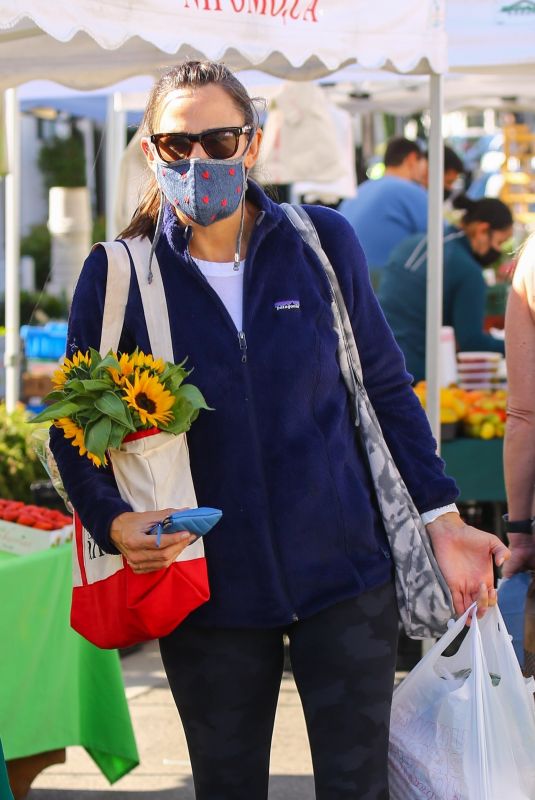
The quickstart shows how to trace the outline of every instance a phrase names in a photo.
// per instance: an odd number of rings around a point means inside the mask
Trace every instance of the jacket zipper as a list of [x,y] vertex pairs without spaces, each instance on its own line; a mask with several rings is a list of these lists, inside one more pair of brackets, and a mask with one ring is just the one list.
[[[208,292],[212,295],[223,311],[232,328],[236,331],[236,327],[229,313],[221,299],[215,290],[213,290],[187,248],[186,253],[187,258],[195,273],[203,284]],[[286,578],[281,567],[281,562],[280,551],[274,540],[274,537],[270,537],[271,543],[279,573],[280,584],[288,600],[290,608],[293,610],[294,605]],[[238,341],[241,354],[241,363],[247,365],[247,344],[245,332],[242,330],[237,332]],[[251,404],[248,404],[249,410],[249,416],[254,433],[257,452],[261,451],[258,442],[256,416],[251,408]],[[244,273],[244,287],[242,305],[242,328],[245,315],[245,281],[247,273]],[[261,466],[264,486],[266,486],[265,475],[263,461],[259,456],[259,462]],[[297,622],[299,619],[298,615],[292,610],[291,612],[292,622]],[[246,372],[246,379],[247,385],[250,391],[250,382],[248,370]],[[271,523],[269,528],[274,529]],[[253,395],[249,390],[249,395]]]
[[[270,537],[271,544],[279,574],[279,578],[280,584],[290,606],[292,622],[296,622],[300,619],[294,609],[294,604],[286,577],[281,566],[281,557],[280,550],[274,536]],[[255,411],[251,404],[248,404],[249,412],[249,417],[254,435],[256,451],[260,454],[260,446],[258,440],[258,426]],[[238,332],[238,338],[242,355],[241,361],[245,366],[247,363],[247,342],[244,330]],[[245,271],[244,276],[242,307],[242,327],[244,326],[245,314],[246,281],[250,272]],[[265,475],[265,469],[263,460],[259,454],[258,462],[261,466],[262,478],[265,487],[267,485]],[[246,368],[245,379],[247,384],[249,396],[252,398],[249,370]],[[250,252],[258,226],[255,227],[249,246],[249,252]],[[273,530],[274,526],[270,514],[268,520],[270,529]]]
[[247,363],[247,346],[246,337],[243,330],[238,332],[238,336],[239,344],[241,352],[241,359],[242,363]]

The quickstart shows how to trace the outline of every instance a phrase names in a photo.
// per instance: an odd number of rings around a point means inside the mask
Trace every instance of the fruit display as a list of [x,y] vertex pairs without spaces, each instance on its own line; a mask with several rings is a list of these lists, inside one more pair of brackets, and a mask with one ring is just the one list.
[[66,526],[72,524],[72,518],[62,512],[35,505],[29,505],[19,501],[0,499],[0,519],[10,522],[15,522],[21,525],[47,531],[57,530]]
[[[504,389],[490,390],[469,390],[454,386],[440,389],[440,421],[443,426],[456,426],[460,434],[464,436],[484,439],[503,438],[505,430],[507,394]],[[424,407],[426,407],[426,381],[420,381],[414,388],[415,393]]]
[[505,431],[507,394],[504,389],[492,391],[470,391],[471,401],[468,411],[463,420],[463,429],[464,435],[484,439],[503,438]]
[[72,539],[72,518],[62,512],[35,505],[26,504],[21,501],[0,499],[0,551],[21,555],[36,552],[57,546]]

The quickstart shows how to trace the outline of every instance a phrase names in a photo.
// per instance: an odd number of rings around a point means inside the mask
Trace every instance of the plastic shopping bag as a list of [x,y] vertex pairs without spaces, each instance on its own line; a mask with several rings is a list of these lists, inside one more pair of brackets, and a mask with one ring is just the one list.
[[474,616],[468,631],[454,655],[445,656],[444,652],[463,631],[467,617],[475,609],[473,605],[431,649],[395,691],[392,708],[389,762],[391,800],[527,800],[535,799],[535,710],[532,681],[529,686],[522,674],[498,606],[491,608],[481,621]]

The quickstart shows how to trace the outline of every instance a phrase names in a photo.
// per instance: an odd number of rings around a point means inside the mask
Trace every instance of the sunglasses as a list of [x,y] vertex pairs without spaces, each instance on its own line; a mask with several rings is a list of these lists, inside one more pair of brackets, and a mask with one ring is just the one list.
[[159,158],[168,163],[188,158],[191,153],[194,143],[199,142],[209,158],[223,160],[231,158],[237,152],[240,136],[244,134],[249,134],[253,129],[253,125],[247,125],[240,127],[230,127],[209,129],[198,134],[182,133],[159,133],[150,135],[150,141],[155,145]]

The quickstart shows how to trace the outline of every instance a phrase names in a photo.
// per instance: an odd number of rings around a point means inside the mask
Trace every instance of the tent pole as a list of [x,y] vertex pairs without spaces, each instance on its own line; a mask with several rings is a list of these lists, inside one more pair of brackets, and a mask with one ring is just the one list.
[[126,127],[126,113],[121,108],[121,99],[119,91],[108,95],[107,103],[106,124],[105,159],[105,197],[106,241],[112,241],[118,234],[115,223],[117,191],[121,158],[126,147],[127,134]]
[[20,345],[20,312],[19,308],[20,294],[19,273],[20,251],[20,191],[21,175],[20,152],[20,120],[17,93],[15,89],[7,89],[5,93],[5,113],[8,162],[8,172],[5,178],[5,323],[6,329],[5,342],[6,408],[9,413],[14,410],[19,399],[21,350]]
[[443,90],[443,75],[431,73],[430,78],[430,121],[429,154],[428,217],[428,257],[426,315],[426,369],[427,391],[427,413],[433,434],[437,442],[437,451],[440,452],[440,336],[442,323],[443,287],[443,180],[444,158],[442,130]]

